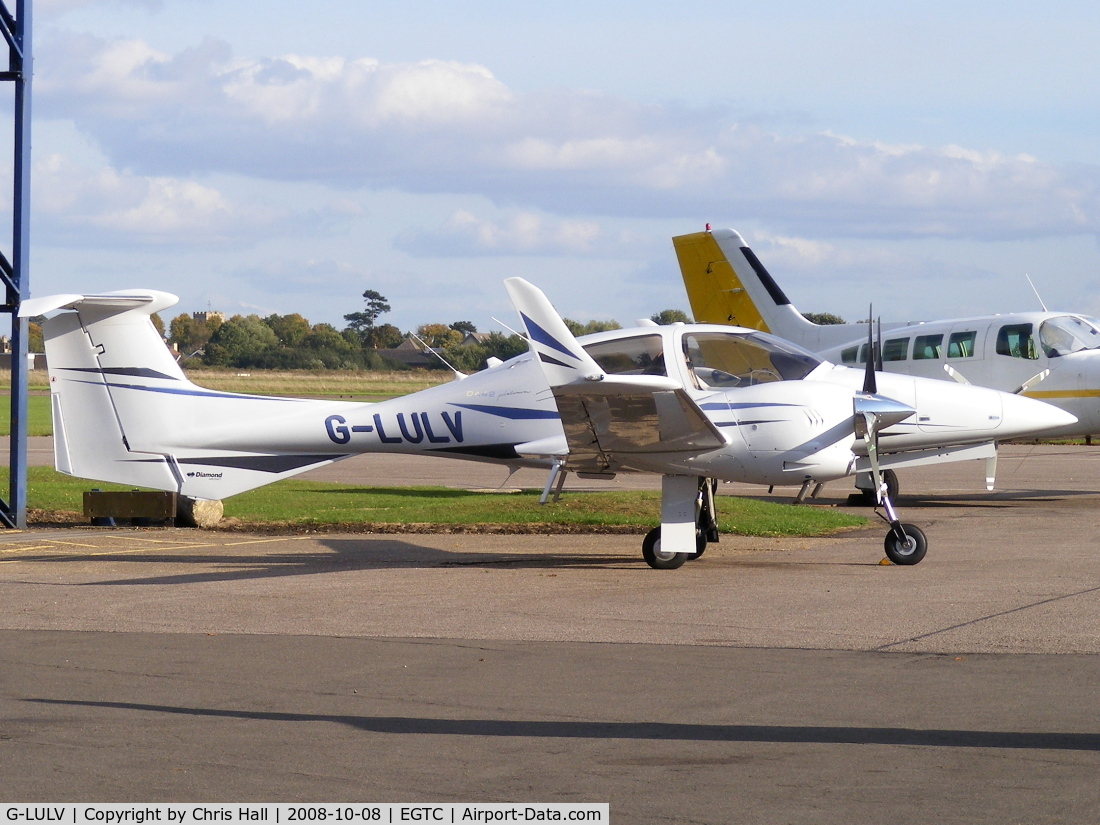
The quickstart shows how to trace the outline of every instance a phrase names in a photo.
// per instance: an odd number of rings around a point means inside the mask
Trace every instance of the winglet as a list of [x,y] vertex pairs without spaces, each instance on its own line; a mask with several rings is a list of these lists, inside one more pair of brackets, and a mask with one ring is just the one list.
[[537,355],[549,383],[553,387],[584,381],[602,381],[606,374],[593,359],[586,353],[542,291],[522,278],[515,277],[504,280],[505,286],[526,330],[531,351]]

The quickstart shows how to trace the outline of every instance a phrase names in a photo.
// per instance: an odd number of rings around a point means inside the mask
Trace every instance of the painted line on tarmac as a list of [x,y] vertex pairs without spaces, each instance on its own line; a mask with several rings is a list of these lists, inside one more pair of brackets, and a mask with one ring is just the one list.
[[[155,539],[131,539],[131,541],[140,541],[157,545],[127,549],[106,549],[96,552],[84,552],[67,557],[74,559],[113,555],[144,553],[154,553],[158,551],[172,551],[188,549],[198,549],[239,546],[252,544],[277,543],[309,539],[311,536],[291,536],[287,537],[269,537],[232,542],[216,542],[194,543]],[[7,554],[21,553],[42,550],[59,550],[58,545],[71,545],[81,547],[96,548],[102,545],[88,545],[59,541],[51,541],[45,544],[1,549],[0,553]],[[12,558],[0,561],[0,564],[26,563],[27,559]]]

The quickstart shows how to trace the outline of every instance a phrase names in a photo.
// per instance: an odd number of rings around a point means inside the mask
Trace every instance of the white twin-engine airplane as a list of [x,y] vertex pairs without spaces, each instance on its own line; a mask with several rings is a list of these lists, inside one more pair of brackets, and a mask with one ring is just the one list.
[[518,277],[504,281],[529,337],[531,351],[463,379],[377,404],[242,395],[206,390],[187,380],[148,317],[177,303],[174,295],[146,290],[38,298],[22,304],[23,317],[54,313],[43,324],[50,376],[56,468],[66,474],[169,491],[197,499],[221,499],[354,454],[374,452],[429,454],[569,471],[608,479],[618,472],[650,472],[662,475],[661,523],[643,541],[643,557],[653,568],[676,568],[717,540],[712,479],[808,487],[864,469],[874,473],[890,525],[885,551],[897,563],[916,564],[927,551],[923,532],[898,520],[881,479],[881,464],[898,458],[948,454],[971,445],[1072,424],[1072,415],[1037,401],[984,389],[896,375],[877,375],[831,364],[778,339],[754,331],[713,325],[646,326],[574,338],[541,290]]
[[[699,322],[737,325],[772,333],[837,364],[865,364],[870,352],[877,356],[878,370],[976,385],[1018,394],[1048,402],[1074,415],[1076,422],[1052,427],[1043,436],[1070,436],[1100,433],[1100,320],[1077,314],[1043,311],[913,323],[882,323],[884,341],[870,344],[867,324],[816,325],[803,317],[739,234],[729,228],[674,237],[673,241],[694,317]],[[986,479],[989,490],[993,488],[996,456],[990,443]],[[860,476],[856,485],[870,492],[873,486],[869,474]],[[896,479],[890,478],[891,490],[896,493]]]

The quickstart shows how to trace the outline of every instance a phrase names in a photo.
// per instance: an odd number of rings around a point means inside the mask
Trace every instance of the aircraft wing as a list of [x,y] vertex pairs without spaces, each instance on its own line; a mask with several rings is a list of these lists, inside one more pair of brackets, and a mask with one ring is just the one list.
[[569,453],[566,466],[581,472],[609,472],[633,466],[637,458],[664,453],[703,453],[726,445],[726,439],[676,380],[661,376],[608,374],[585,352],[541,291],[521,278],[506,279],[505,285],[527,331],[531,350],[537,357],[553,393],[564,430]]

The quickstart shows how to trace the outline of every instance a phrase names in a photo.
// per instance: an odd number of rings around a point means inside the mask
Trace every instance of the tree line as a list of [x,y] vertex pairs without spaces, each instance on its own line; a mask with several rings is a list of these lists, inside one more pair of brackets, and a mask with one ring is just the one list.
[[[166,326],[156,313],[151,320],[161,335],[179,354],[179,360],[189,367],[222,367],[267,369],[400,370],[409,369],[405,363],[386,356],[385,350],[394,349],[414,336],[389,323],[377,323],[391,308],[385,297],[373,290],[364,291],[365,309],[344,315],[347,325],[342,331],[328,323],[312,324],[300,314],[236,315],[226,320],[214,313],[200,317],[180,313]],[[468,333],[477,333],[476,325],[466,320],[449,323],[425,323],[417,327],[414,335],[459,371],[470,372],[482,369],[491,356],[504,361],[527,350],[527,340],[518,335],[492,332],[473,343],[463,343]],[[617,321],[576,321],[565,317],[566,325],[575,336],[621,328]],[[679,309],[665,309],[650,317],[657,324],[691,323],[690,317]],[[33,322],[29,324],[29,351],[43,352],[41,327]],[[846,323],[839,316],[826,313],[804,313],[807,318],[818,324]],[[432,359],[430,368],[445,369],[442,360]]]
[[[468,373],[483,368],[490,357],[505,360],[528,350],[526,339],[518,335],[492,332],[473,343],[463,343],[468,333],[477,333],[476,325],[468,321],[420,324],[413,334],[378,320],[392,308],[384,297],[374,290],[364,291],[364,309],[343,316],[347,324],[342,331],[328,323],[312,324],[298,312],[287,315],[237,315],[225,320],[215,314],[194,316],[182,313],[171,320],[166,329],[157,317],[152,318],[170,345],[174,346],[185,366],[199,366],[268,369],[304,369],[361,370],[408,369],[407,365],[386,354],[411,338],[418,339],[457,369]],[[585,323],[564,319],[575,336],[621,327],[615,321],[590,321]],[[442,360],[432,358],[431,368],[446,368]]]

